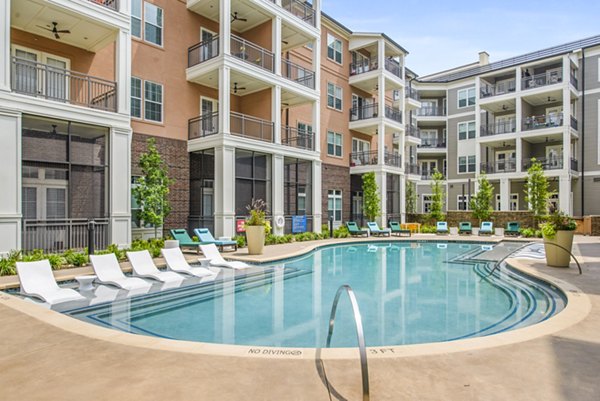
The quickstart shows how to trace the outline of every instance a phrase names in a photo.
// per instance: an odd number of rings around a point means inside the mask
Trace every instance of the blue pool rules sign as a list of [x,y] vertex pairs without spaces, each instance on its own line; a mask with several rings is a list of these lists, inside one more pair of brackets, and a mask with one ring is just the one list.
[[306,232],[307,224],[307,219],[305,215],[301,216],[292,216],[292,233],[301,233]]

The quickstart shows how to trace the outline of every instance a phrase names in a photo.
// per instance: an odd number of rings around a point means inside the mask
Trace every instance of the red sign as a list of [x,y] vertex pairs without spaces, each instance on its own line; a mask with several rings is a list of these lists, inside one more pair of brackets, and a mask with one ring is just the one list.
[[236,232],[239,233],[245,232],[245,219],[240,219],[236,220]]

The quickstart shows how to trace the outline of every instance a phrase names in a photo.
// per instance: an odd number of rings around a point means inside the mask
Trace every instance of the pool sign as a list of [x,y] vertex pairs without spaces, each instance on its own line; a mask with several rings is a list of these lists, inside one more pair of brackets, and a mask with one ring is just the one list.
[[302,215],[304,216],[292,216],[292,233],[301,233],[306,232],[307,224],[307,220],[306,215]]
[[236,232],[239,233],[245,232],[245,219],[237,219],[236,222]]

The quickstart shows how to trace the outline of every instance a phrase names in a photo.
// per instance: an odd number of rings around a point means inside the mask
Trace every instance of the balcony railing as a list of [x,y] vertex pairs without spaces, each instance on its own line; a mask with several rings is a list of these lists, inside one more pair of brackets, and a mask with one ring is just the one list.
[[[22,238],[22,249],[25,251],[31,251],[35,249],[40,249],[47,253],[55,253],[62,252],[69,249],[80,249],[89,248],[88,219],[39,220],[32,220],[24,219],[22,225],[23,225]],[[94,219],[95,225],[94,238],[94,249],[106,249],[109,244],[109,228],[108,219],[102,218],[98,219]]]
[[510,133],[516,132],[516,119],[507,119],[509,120],[504,120],[494,123],[486,125],[481,125],[480,130],[480,136],[489,136]]
[[539,162],[544,170],[555,170],[563,168],[563,159],[562,155],[558,155],[560,156],[548,158],[544,157],[523,159],[523,170],[528,170],[533,164],[534,158],[536,162]]
[[496,96],[508,93],[515,92],[516,88],[516,79],[512,79],[494,84],[490,84],[486,82],[482,81],[480,91],[480,98],[485,98],[489,97]]
[[117,86],[116,82],[40,63],[13,57],[12,62],[12,90],[15,92],[60,102],[73,104],[91,108],[115,112],[117,111]]
[[305,130],[298,130],[297,128],[288,126],[281,126],[281,143],[285,145],[297,148],[309,150],[314,151],[314,136],[312,132],[308,132]]
[[350,64],[350,76],[358,75],[364,73],[374,70],[378,70],[378,59],[375,57],[371,59],[364,58],[359,61],[354,62]]
[[417,164],[405,163],[405,174],[418,175],[420,175],[420,166]]
[[216,134],[219,132],[218,123],[218,119],[219,113],[216,112],[208,114],[193,118],[188,121],[188,139],[194,139],[207,136]]
[[[434,173],[435,175],[436,170],[422,170],[421,175],[421,179],[426,180],[432,180],[433,178]],[[442,176],[445,180],[446,176],[446,172],[444,171],[442,171]]]
[[[356,152],[350,154],[350,164],[353,168],[355,166],[368,165],[378,165],[378,153],[377,149],[372,151]],[[401,159],[401,155],[396,154],[389,152],[384,152],[384,165],[391,166],[401,168],[402,164]]]
[[570,158],[570,167],[572,171],[579,171],[578,166],[578,160],[573,158]]
[[311,89],[315,89],[315,74],[313,71],[303,67],[288,60],[282,58],[282,76],[288,79],[298,83]]
[[390,58],[386,58],[385,61],[385,69],[390,72],[394,75],[398,77],[402,77],[402,68],[399,62],[395,60]]
[[413,99],[417,101],[420,101],[420,96],[418,92],[415,88],[410,87],[406,87],[405,90],[405,97]]
[[378,103],[372,103],[370,104],[361,106],[350,109],[350,121],[355,121],[367,119],[374,118],[378,116]]
[[417,146],[419,147],[417,148],[437,148],[439,149],[446,148],[447,145],[445,140],[444,139],[434,138],[421,138],[421,144]]
[[274,57],[272,52],[242,38],[235,35],[231,35],[230,49],[231,55],[246,62],[246,63],[260,67],[274,73]]
[[571,115],[570,118],[570,124],[571,128],[572,128],[577,131],[578,129],[578,121],[575,117]]
[[517,164],[516,159],[506,159],[508,160],[491,162],[486,163],[484,162],[480,164],[480,168],[481,172],[485,172],[486,174],[505,173],[512,172],[516,172],[516,168]]
[[118,11],[119,7],[119,3],[118,0],[87,0],[89,1],[117,11]]
[[411,136],[416,138],[420,138],[420,129],[416,126],[410,124],[406,124],[405,127],[405,131],[408,136]]
[[563,125],[563,113],[552,113],[548,115],[532,116],[524,118],[523,123],[523,131],[541,129],[553,127],[558,127]]
[[555,74],[550,74],[546,72],[538,74],[531,76],[526,76],[522,78],[522,90],[528,89],[550,85],[562,82],[563,78],[562,69]]
[[396,110],[391,107],[392,106],[386,105],[385,108],[385,117],[399,123],[402,123],[402,113],[400,110]]
[[578,80],[576,76],[572,74],[570,76],[570,81],[571,85],[573,85],[575,89],[578,89]]
[[195,45],[188,48],[188,67],[191,67],[209,60],[219,55],[219,37],[215,36],[210,40],[201,42]]
[[281,0],[281,6],[288,11],[294,15],[312,26],[316,26],[315,11],[313,7],[308,3],[304,1],[294,0]]
[[423,106],[417,110],[417,115],[420,116],[445,116],[446,114],[445,108],[442,106]]
[[230,128],[231,134],[273,143],[274,133],[274,124],[273,122],[250,116],[231,111],[230,114]]

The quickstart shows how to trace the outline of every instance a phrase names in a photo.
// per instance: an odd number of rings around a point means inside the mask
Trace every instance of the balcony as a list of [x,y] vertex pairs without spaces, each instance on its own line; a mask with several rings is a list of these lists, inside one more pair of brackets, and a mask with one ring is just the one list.
[[495,84],[490,84],[484,81],[481,82],[480,95],[481,99],[515,92],[516,88],[516,79],[510,79],[510,80],[499,82]]
[[524,90],[530,89],[561,83],[563,79],[562,69],[557,69],[554,73],[550,73],[549,71],[531,76],[526,76],[522,78],[521,89]]
[[59,102],[113,112],[117,112],[117,86],[116,82],[95,77],[77,72],[59,68],[44,64],[18,58],[12,56],[12,66],[11,87],[14,92]]
[[419,92],[415,89],[411,87],[406,87],[405,90],[405,97],[408,98],[418,101],[420,101],[420,97]]
[[405,129],[406,135],[417,138],[420,138],[420,130],[419,128],[415,126],[410,124],[406,124]]
[[200,64],[218,56],[219,54],[219,37],[215,35],[211,40],[202,42],[188,48],[188,67],[191,67]]
[[[314,27],[316,26],[315,10],[313,8],[310,4],[303,1],[295,0],[282,0],[281,3],[282,8],[283,8],[310,25]],[[275,3],[275,0],[270,0],[274,3]]]
[[570,82],[572,86],[576,89],[580,89],[578,87],[578,80],[574,74],[571,74],[570,77]]
[[397,77],[402,77],[402,68],[399,62],[395,60],[390,58],[386,58],[385,61],[385,69]]
[[[232,135],[269,142],[273,142],[274,134],[274,123],[270,121],[265,120],[244,114],[230,111],[230,131]],[[193,118],[188,121],[188,139],[190,140],[205,137],[219,133],[219,128],[218,124],[219,112],[212,113]]]
[[274,73],[274,56],[272,52],[242,38],[232,34],[231,37],[230,49],[231,55],[249,64],[257,66]]
[[507,119],[509,120],[504,120],[494,123],[480,126],[480,137],[498,135],[502,134],[513,133],[516,131],[516,119]]
[[427,117],[436,116],[446,116],[446,111],[444,107],[442,106],[422,106],[421,108],[417,110],[417,116]]
[[[526,171],[532,166],[534,161],[539,162],[544,170],[556,170],[563,169],[564,164],[562,154],[557,157],[553,157],[549,158],[544,157],[524,159],[523,162],[523,170]],[[571,158],[571,168],[575,167],[574,171],[577,171],[577,160]]]
[[378,117],[378,103],[372,103],[367,105],[356,107],[350,109],[350,122],[354,121],[365,120]]
[[559,127],[563,125],[563,113],[552,113],[548,115],[544,115],[525,117],[523,121],[523,131],[527,131],[548,128]]
[[578,121],[575,117],[571,115],[570,118],[570,124],[571,128],[573,128],[576,132],[578,129]]
[[315,89],[315,74],[313,71],[303,67],[288,60],[282,59],[282,68],[281,72],[283,77],[300,84],[311,89]]
[[421,138],[421,143],[422,144],[418,145],[418,148],[441,149],[445,149],[447,145],[445,140],[436,138]]
[[386,105],[385,108],[385,117],[399,123],[402,123],[402,113],[400,110],[396,110],[391,107],[392,106]]
[[[436,172],[438,170],[422,170],[421,175],[421,179],[424,180],[433,180],[433,176]],[[442,173],[442,178],[445,179],[446,177],[446,172],[444,171],[440,173]]]
[[93,3],[98,4],[105,7],[113,10],[118,11],[119,7],[119,1],[117,0],[87,0]]
[[415,175],[420,175],[420,167],[418,164],[410,163],[405,163],[405,172],[406,174]]
[[488,174],[505,173],[516,172],[516,168],[517,164],[516,159],[507,159],[507,160],[492,162],[484,163],[486,162],[480,164],[480,171]]
[[[365,165],[378,165],[378,150],[373,151],[359,152],[355,152],[350,154],[350,166],[353,167]],[[402,167],[401,156],[400,155],[385,151],[384,156],[384,165],[400,168]]]
[[312,132],[308,132],[304,130],[298,130],[297,128],[288,126],[281,126],[281,143],[287,146],[313,151],[315,150],[314,143],[314,136]]
[[376,57],[369,59],[363,59],[359,61],[351,63],[349,67],[350,69],[350,76],[358,75],[378,69],[378,61]]

